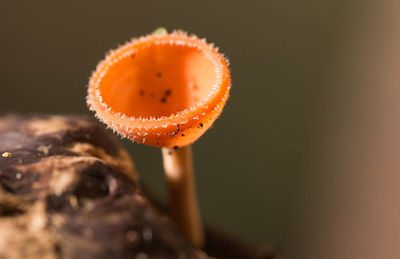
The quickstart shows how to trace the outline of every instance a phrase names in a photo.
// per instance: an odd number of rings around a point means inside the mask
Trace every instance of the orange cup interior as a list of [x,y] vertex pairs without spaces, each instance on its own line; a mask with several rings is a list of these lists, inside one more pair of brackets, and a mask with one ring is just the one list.
[[130,116],[146,118],[168,116],[184,110],[195,105],[201,100],[205,99],[212,90],[215,85],[217,80],[216,67],[199,49],[187,46],[166,44],[160,45],[153,44],[145,47],[114,65],[103,78],[103,82],[99,88],[102,94],[104,103],[114,111]]

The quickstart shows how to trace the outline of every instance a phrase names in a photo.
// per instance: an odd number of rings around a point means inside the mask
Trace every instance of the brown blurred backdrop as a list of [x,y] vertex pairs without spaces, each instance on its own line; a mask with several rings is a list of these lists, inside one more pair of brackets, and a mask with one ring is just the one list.
[[[387,232],[380,231],[379,224],[385,219],[378,216],[365,219],[365,215],[375,211],[385,212],[385,207],[393,208],[393,204],[373,207],[390,197],[375,195],[392,187],[389,183],[398,180],[393,174],[382,174],[386,156],[382,156],[374,171],[364,162],[375,160],[374,150],[395,155],[399,142],[394,130],[385,134],[392,149],[388,150],[374,122],[391,129],[393,119],[399,118],[399,79],[396,72],[399,48],[390,42],[399,35],[399,11],[396,1],[319,0],[255,1],[129,1],[125,0],[101,1],[97,0],[71,1],[38,0],[34,1],[0,1],[0,113],[89,113],[85,105],[86,87],[89,75],[106,51],[131,38],[148,33],[161,25],[169,29],[184,29],[217,44],[231,61],[233,84],[231,97],[223,114],[214,127],[194,145],[195,164],[199,199],[203,215],[209,223],[259,245],[272,243],[281,246],[289,258],[371,258],[374,241],[366,238],[372,236],[379,241],[379,233],[387,237],[395,227],[387,220]],[[142,181],[160,197],[164,198],[165,188],[159,149],[124,142],[132,155],[141,174]],[[383,179],[380,186],[370,185],[377,179]],[[394,191],[391,195],[394,203],[399,199]],[[389,114],[387,120],[382,120],[379,114]],[[393,236],[390,240],[400,242],[400,237]],[[360,180],[368,170],[367,181]],[[388,164],[391,171],[400,167]],[[380,102],[375,101],[376,96],[380,96]]]

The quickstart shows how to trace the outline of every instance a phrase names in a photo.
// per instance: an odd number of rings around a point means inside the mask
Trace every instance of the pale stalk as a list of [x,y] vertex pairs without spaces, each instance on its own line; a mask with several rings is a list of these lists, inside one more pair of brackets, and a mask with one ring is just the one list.
[[204,232],[199,213],[198,205],[196,197],[195,183],[193,166],[192,149],[190,145],[176,149],[170,148],[162,148],[162,153],[166,180],[168,184],[169,200],[169,207],[172,220],[177,226],[192,243],[195,246],[199,248],[203,246],[204,242]]

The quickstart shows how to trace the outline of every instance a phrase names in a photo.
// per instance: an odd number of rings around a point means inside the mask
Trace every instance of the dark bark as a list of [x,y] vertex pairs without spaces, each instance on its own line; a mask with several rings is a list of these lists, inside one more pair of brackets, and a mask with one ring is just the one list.
[[[7,116],[0,119],[0,258],[139,258],[207,258],[206,253],[192,247],[165,215],[159,212],[141,191],[132,161],[113,136],[107,132],[95,122],[85,117],[38,116],[34,117],[25,117]],[[273,258],[271,252],[260,253],[252,248],[215,233],[209,231],[206,251],[220,258]]]

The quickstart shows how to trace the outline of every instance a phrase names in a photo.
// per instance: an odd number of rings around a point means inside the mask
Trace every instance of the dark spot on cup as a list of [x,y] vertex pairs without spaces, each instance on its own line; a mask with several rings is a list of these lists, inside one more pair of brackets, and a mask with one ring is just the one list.
[[180,129],[180,125],[178,123],[176,131],[171,134],[171,137],[173,137],[179,133]]

